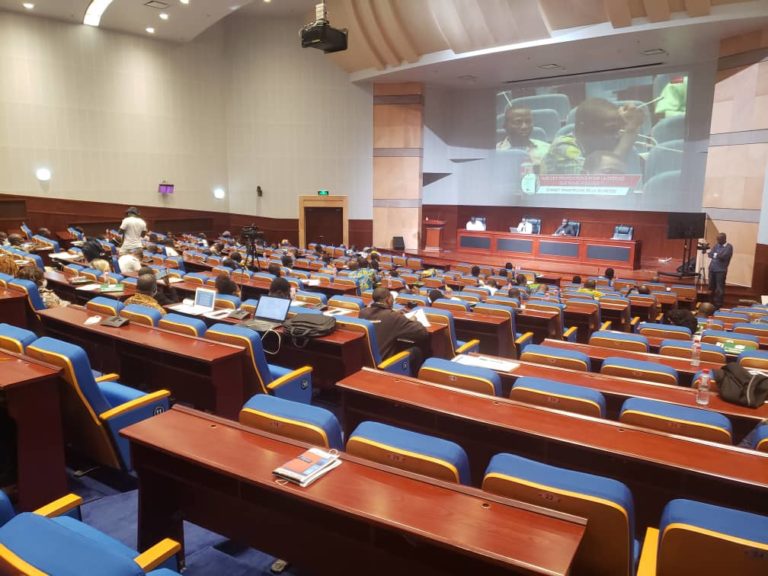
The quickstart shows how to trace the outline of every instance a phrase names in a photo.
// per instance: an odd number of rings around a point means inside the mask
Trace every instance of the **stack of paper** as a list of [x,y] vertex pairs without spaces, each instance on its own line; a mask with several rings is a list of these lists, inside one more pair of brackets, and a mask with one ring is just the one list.
[[519,363],[505,360],[498,358],[492,358],[481,356],[458,355],[451,360],[464,365],[487,368],[496,371],[511,372],[519,367]]
[[300,455],[281,466],[273,470],[273,474],[304,487],[310,484],[320,477],[341,464],[338,454],[331,452],[327,452],[318,448],[311,448]]

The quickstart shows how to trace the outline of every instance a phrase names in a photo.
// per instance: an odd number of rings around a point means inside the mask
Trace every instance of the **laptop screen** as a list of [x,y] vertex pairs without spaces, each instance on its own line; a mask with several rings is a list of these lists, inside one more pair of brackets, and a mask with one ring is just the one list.
[[195,294],[195,298],[194,305],[200,307],[208,308],[213,311],[215,304],[216,291],[214,290],[203,288],[197,288]]
[[271,297],[265,295],[260,297],[255,314],[256,318],[280,322],[285,320],[291,304],[291,299]]

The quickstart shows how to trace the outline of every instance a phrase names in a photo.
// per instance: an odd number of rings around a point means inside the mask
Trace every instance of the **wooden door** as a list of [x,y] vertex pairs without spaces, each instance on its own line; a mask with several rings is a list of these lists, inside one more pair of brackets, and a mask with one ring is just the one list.
[[306,237],[306,243],[317,242],[328,245],[339,245],[343,243],[343,212],[341,207],[304,207],[304,214]]

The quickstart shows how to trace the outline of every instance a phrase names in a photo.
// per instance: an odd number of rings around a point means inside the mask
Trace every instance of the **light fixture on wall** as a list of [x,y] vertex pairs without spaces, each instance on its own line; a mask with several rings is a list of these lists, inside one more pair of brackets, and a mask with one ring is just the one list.
[[213,190],[213,194],[215,198],[220,200],[225,198],[226,194],[225,190],[222,187],[218,187]]
[[84,16],[83,23],[91,26],[98,27],[102,16],[112,2],[112,0],[92,0],[88,7]]
[[21,5],[27,10],[32,10],[35,8],[35,4],[31,2],[25,2]]
[[52,174],[51,170],[46,167],[41,167],[36,170],[35,175],[38,181],[43,182],[47,182],[51,180]]

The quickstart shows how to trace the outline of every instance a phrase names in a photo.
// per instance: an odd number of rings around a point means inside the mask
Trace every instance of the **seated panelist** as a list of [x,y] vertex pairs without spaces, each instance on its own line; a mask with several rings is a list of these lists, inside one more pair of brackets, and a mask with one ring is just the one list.
[[567,219],[563,219],[560,226],[556,230],[553,234],[553,236],[576,236],[577,232],[575,226],[569,223]]
[[517,232],[525,234],[532,234],[533,230],[533,226],[531,222],[530,222],[525,218],[523,218],[517,227]]

